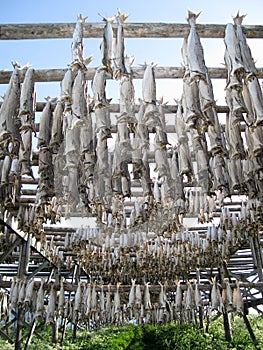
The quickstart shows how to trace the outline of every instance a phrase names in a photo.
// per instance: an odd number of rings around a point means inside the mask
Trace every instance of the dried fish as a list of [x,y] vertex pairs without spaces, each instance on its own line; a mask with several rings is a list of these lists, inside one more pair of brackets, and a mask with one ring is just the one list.
[[224,279],[225,287],[222,291],[222,297],[224,305],[225,310],[228,312],[232,311],[232,306],[233,302],[232,295],[232,290],[230,286],[229,280],[226,278]]
[[51,136],[52,114],[51,105],[52,99],[49,97],[46,98],[46,103],[41,115],[39,129],[38,142],[37,146],[39,147],[37,148],[44,147],[48,147],[49,145],[50,140]]
[[63,139],[63,135],[62,131],[63,129],[62,123],[63,125],[63,105],[62,103],[59,99],[56,104],[56,106],[53,113],[52,121],[51,136],[50,143],[50,147],[52,147],[52,151],[53,153],[57,153]]
[[145,103],[156,104],[156,86],[154,70],[155,64],[151,63],[153,64],[145,64],[145,69],[143,78],[142,83],[142,88],[143,100]]
[[144,298],[144,306],[145,310],[151,310],[152,308],[152,306],[150,298],[149,283],[148,281],[146,284],[145,282]]
[[252,57],[251,51],[247,43],[245,34],[244,33],[241,26],[242,22],[246,15],[240,15],[238,10],[237,16],[233,17],[234,24],[236,25],[236,35],[239,43],[242,61],[243,64],[247,74],[247,80],[252,75],[256,75],[257,73],[257,69],[256,69],[254,61]]
[[76,77],[75,77],[72,90],[72,104],[71,108],[72,108],[73,119],[72,123],[75,125],[81,125],[83,120],[87,117],[88,112],[87,107],[86,94],[87,96],[87,89],[85,77],[83,71],[79,70]]
[[182,301],[183,297],[182,290],[180,283],[180,281],[178,281],[177,284],[175,300],[175,308],[177,312],[180,312],[182,309]]
[[68,69],[65,74],[61,82],[61,92],[60,99],[62,103],[65,103],[65,108],[67,109],[70,105],[71,107],[72,99],[72,89],[75,76],[75,73],[73,73],[72,69]]
[[[34,117],[35,101],[35,91],[34,76],[35,72],[33,68],[32,67],[28,67],[26,71],[21,89],[20,102],[19,115],[23,120],[22,116],[26,116],[29,118],[33,118]],[[22,123],[22,127],[28,126],[30,128],[33,126],[31,125],[32,119],[31,119],[29,123],[25,125],[25,123]]]
[[242,293],[240,289],[239,281],[236,281],[236,287],[234,288],[233,295],[233,306],[235,310],[236,313],[241,316],[244,312],[244,306]]
[[51,283],[50,290],[50,294],[48,303],[47,308],[46,320],[46,324],[54,323],[56,319],[56,291],[54,287],[54,283]]
[[112,24],[115,20],[115,16],[112,18],[106,17],[102,17],[105,23],[103,35],[103,40],[100,46],[102,58],[102,66],[101,68],[109,72],[110,74],[112,71],[112,65],[111,63],[112,59],[113,39],[113,35]]
[[41,280],[40,288],[39,288],[37,293],[36,308],[36,312],[35,317],[37,320],[41,320],[43,318],[44,306],[44,279]]
[[28,282],[26,287],[25,296],[24,302],[27,309],[30,309],[28,308],[32,305],[32,301],[34,290],[34,279],[32,279],[32,280]]
[[263,100],[262,91],[260,87],[259,82],[257,78],[253,76],[253,78],[249,79],[247,83],[247,88],[249,92],[251,103],[254,113],[255,117],[254,124],[257,126],[262,126],[263,124]]
[[20,72],[18,64],[14,64],[14,69],[9,82],[7,90],[5,94],[5,97],[0,110],[0,142],[7,142],[15,137],[15,135],[19,134],[19,122],[17,118],[19,108],[20,94],[21,89],[20,86]]
[[130,15],[126,14],[121,14],[120,9],[118,9],[118,13],[116,17],[117,27],[117,33],[115,45],[114,56],[114,64],[116,68],[114,70],[114,77],[115,79],[119,79],[123,74],[126,74],[126,70],[125,63],[124,54],[125,48],[124,43],[123,24],[128,17]]
[[85,22],[88,17],[82,17],[82,14],[78,14],[77,21],[74,30],[73,35],[73,39],[71,47],[72,59],[72,63],[71,61],[70,67],[74,69],[84,68],[83,59],[84,44],[83,41],[83,26]]
[[64,278],[62,277],[60,282],[60,286],[58,302],[58,310],[59,314],[63,317],[65,316],[65,299],[64,282]]
[[239,43],[234,26],[230,23],[229,22],[226,26],[225,31],[225,35],[224,40],[226,48],[226,52],[228,56],[230,72],[231,77],[232,76],[236,76],[238,80],[239,77],[240,79],[240,75],[242,76],[244,72],[244,67],[242,62],[242,58]]
[[190,77],[190,81],[193,81],[201,79],[205,80],[207,69],[205,65],[204,58],[203,50],[198,33],[197,33],[195,25],[196,25],[196,20],[201,12],[196,14],[188,10],[188,15],[187,20],[190,25],[190,31],[187,40],[187,56],[189,65]]

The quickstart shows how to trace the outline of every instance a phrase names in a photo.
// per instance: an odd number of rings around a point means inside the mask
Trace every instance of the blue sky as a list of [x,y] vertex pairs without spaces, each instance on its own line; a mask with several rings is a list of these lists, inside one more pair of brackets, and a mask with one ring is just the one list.
[[[107,16],[113,16],[119,7],[122,11],[131,14],[126,22],[165,22],[186,23],[187,10],[190,9],[195,12],[202,10],[198,23],[218,23],[225,24],[232,21],[232,17],[239,9],[241,13],[248,13],[243,24],[262,24],[262,17],[260,9],[263,9],[262,0],[245,1],[241,0],[235,1],[197,1],[155,0],[151,1],[135,0],[131,1],[123,0],[85,0],[47,0],[42,2],[33,0],[16,0],[10,1],[2,0],[0,15],[0,23],[76,22],[77,15],[81,13],[88,18],[88,22],[100,22],[101,18],[98,13]],[[56,68],[66,68],[71,59],[71,39],[55,39],[45,40],[24,40],[0,41],[0,70],[12,70],[11,61],[16,60],[22,65],[30,62],[35,69]],[[182,61],[180,51],[182,43],[182,39],[126,39],[126,53],[136,55],[135,65],[143,64],[144,61],[157,63],[161,66],[180,66]],[[204,47],[206,66],[222,66],[224,54],[224,44],[222,39],[201,39]],[[161,95],[166,94],[168,102],[173,103],[173,98],[180,98],[181,88],[179,81],[159,81],[157,93]],[[94,67],[99,65],[100,59],[99,47],[101,39],[85,39],[85,56],[93,54],[94,60],[90,65]],[[59,83],[37,84],[37,95],[39,100],[43,100],[45,95],[59,95]],[[257,62],[258,67],[263,66],[263,39],[258,39],[250,40],[252,53]],[[222,82],[215,81],[214,85],[222,89]],[[1,85],[0,90],[0,96],[4,93],[6,86]],[[110,97],[117,98],[114,93]],[[137,96],[141,95],[138,90]]]

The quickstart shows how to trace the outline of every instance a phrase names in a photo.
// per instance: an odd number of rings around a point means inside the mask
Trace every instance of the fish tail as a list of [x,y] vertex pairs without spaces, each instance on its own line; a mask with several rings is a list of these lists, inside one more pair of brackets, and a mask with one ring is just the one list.
[[186,18],[188,22],[191,26],[195,26],[196,22],[196,20],[199,16],[201,13],[201,11],[197,13],[191,12],[193,11],[188,10],[188,17]]

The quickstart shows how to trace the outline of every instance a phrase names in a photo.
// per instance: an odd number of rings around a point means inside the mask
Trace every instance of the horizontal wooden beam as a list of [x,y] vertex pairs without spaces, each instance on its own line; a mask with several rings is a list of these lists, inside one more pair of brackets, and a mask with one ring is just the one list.
[[[35,82],[61,82],[67,70],[66,68],[64,69],[41,69],[35,70],[35,77],[34,75]],[[182,79],[184,74],[184,67],[158,67],[158,65],[155,69],[155,79]],[[209,70],[210,78],[215,79],[227,79],[227,71],[225,68],[211,67],[207,69]],[[12,72],[13,71],[1,70],[0,73],[0,84],[6,84],[9,82]],[[145,68],[141,67],[134,67],[132,70],[134,79],[142,79],[144,74]],[[92,80],[94,76],[97,67],[89,68],[88,69],[85,74],[85,78],[88,80]],[[257,68],[258,72],[258,78],[263,78],[263,68]],[[23,71],[21,71],[21,81],[23,81],[24,75]],[[107,79],[111,79],[110,75],[107,75]]]
[[[76,23],[25,23],[21,24],[0,24],[0,40],[42,39],[72,38]],[[125,38],[183,38],[187,36],[189,32],[189,25],[186,23],[124,23],[124,34]],[[197,24],[196,26],[199,36],[205,38],[224,38],[226,24]],[[102,38],[103,34],[104,23],[90,23],[86,22],[84,26],[83,34],[85,38]],[[245,33],[248,38],[263,38],[263,25],[244,25],[242,27]],[[114,31],[116,31],[116,24],[113,24]]]

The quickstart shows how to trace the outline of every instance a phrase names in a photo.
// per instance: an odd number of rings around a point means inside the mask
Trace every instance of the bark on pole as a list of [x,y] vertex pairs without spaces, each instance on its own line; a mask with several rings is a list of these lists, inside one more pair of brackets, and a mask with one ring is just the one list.
[[[33,39],[72,38],[76,23],[24,23],[22,24],[0,24],[0,40],[12,40]],[[183,38],[188,36],[190,27],[187,23],[124,23],[123,27],[125,38]],[[225,35],[225,24],[196,24],[196,28],[200,37],[205,38],[223,38]],[[88,22],[83,25],[83,34],[84,38],[101,38],[103,35],[104,23],[90,23]],[[263,38],[263,25],[243,25],[242,27],[248,39],[249,38]],[[113,30],[117,31],[117,25],[113,23]]]

